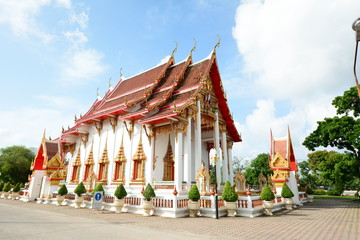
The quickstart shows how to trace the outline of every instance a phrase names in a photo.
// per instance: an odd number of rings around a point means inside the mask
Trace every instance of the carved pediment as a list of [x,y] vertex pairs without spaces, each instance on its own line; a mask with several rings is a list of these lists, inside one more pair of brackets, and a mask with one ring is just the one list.
[[46,167],[49,168],[56,168],[60,169],[63,168],[63,164],[58,153],[54,156],[54,157],[50,159],[50,162],[49,160]]
[[277,152],[275,155],[275,156],[270,162],[270,168],[288,168],[289,166],[289,162],[285,159]]

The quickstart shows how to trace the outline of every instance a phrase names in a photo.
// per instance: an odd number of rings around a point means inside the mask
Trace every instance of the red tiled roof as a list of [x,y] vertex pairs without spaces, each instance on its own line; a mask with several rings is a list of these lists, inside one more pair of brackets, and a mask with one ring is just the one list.
[[[116,86],[113,91],[107,93],[102,100],[96,100],[88,112],[77,120],[75,127],[63,132],[63,135],[68,134],[76,134],[75,129],[81,123],[90,123],[96,119],[105,119],[110,115],[118,115],[120,119],[137,120],[141,123],[153,123],[165,120],[169,117],[176,116],[185,108],[194,103],[203,85],[202,79],[209,76],[213,84],[216,97],[219,101],[219,110],[226,124],[228,132],[235,142],[241,141],[241,138],[237,131],[232,118],[223,89],[220,76],[217,65],[215,52],[212,52],[211,57],[197,63],[193,64],[191,55],[184,61],[175,65],[172,56],[167,63],[156,67],[123,81],[120,81]],[[159,110],[155,114],[151,115],[155,108]],[[134,106],[140,107],[134,112]]]

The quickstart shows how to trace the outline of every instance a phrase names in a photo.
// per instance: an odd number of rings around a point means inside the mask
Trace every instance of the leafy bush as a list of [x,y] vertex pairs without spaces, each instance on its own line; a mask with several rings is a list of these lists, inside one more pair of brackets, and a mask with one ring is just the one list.
[[282,197],[286,198],[290,198],[294,197],[294,195],[292,191],[287,184],[288,183],[284,183],[282,188],[281,195]]
[[24,188],[25,187],[24,183],[20,183],[20,188]]
[[58,194],[61,196],[63,196],[67,194],[68,192],[66,185],[65,184],[61,186],[58,190]]
[[118,199],[122,199],[127,196],[127,193],[123,185],[124,184],[120,184],[117,188],[114,194],[114,196]]
[[151,185],[149,184],[151,183],[148,183],[143,193],[142,194],[144,198],[148,201],[152,199],[151,198],[157,197],[156,196],[156,195]]
[[19,192],[20,190],[20,183],[17,183],[13,189],[13,192]]
[[306,190],[306,194],[311,195],[315,194],[314,193],[314,192],[311,188],[307,188]]
[[103,192],[103,196],[105,193],[104,189],[101,183],[99,183],[94,189],[92,192],[92,195],[96,192],[98,191]]
[[3,191],[4,185],[4,183],[2,181],[0,184],[0,192]]
[[9,192],[11,188],[11,187],[10,183],[8,183],[4,186],[3,191],[5,192]]
[[328,190],[326,193],[327,195],[334,196],[340,196],[341,194],[341,192],[335,189],[330,189],[332,190]]
[[326,195],[326,191],[322,189],[315,189],[314,191],[314,195]]
[[238,195],[235,191],[234,187],[231,185],[229,181],[226,181],[223,192],[221,198],[225,201],[230,202],[234,202],[238,200]]
[[81,197],[82,194],[86,193],[86,189],[83,183],[84,182],[80,182],[80,184],[77,184],[79,185],[75,188],[74,193],[79,197]]
[[192,200],[193,201],[198,201],[200,198],[200,194],[196,184],[194,184],[191,188],[188,194],[188,198]]
[[266,201],[270,201],[275,199],[275,195],[274,194],[270,187],[266,184],[262,190],[260,196],[261,199]]

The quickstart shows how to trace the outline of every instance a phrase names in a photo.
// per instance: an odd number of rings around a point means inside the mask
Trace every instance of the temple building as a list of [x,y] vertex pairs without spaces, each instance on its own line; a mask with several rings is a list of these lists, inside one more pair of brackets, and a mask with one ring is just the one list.
[[293,200],[295,204],[300,204],[299,198],[298,185],[297,178],[296,180],[297,165],[290,135],[290,130],[288,127],[288,133],[286,137],[278,138],[274,138],[270,130],[270,138],[271,142],[270,151],[269,163],[270,169],[274,172],[271,179],[278,193],[281,193],[282,187],[285,182],[286,182],[294,194]]
[[[220,158],[217,165],[217,182],[233,181],[232,160],[232,147],[234,142],[241,142],[241,137],[236,128],[228,106],[217,63],[215,47],[208,57],[201,61],[193,63],[192,56],[193,49],[184,61],[175,64],[174,55],[175,50],[166,62],[129,78],[122,77],[114,88],[110,87],[103,97],[98,97],[85,114],[75,118],[75,122],[73,126],[63,130],[56,142],[43,139],[33,166],[33,179],[29,191],[43,199],[55,191],[56,180],[62,178],[62,183],[66,184],[71,193],[81,181],[90,192],[97,184],[102,183],[107,194],[112,195],[118,185],[122,183],[130,195],[139,195],[143,186],[150,182],[155,189],[157,196],[186,196],[190,187],[197,181],[208,185],[198,184],[203,194],[210,194],[208,172],[210,163],[209,154],[210,149],[215,148]],[[49,164],[56,155],[62,165],[51,169]],[[47,147],[52,142],[53,147]]]

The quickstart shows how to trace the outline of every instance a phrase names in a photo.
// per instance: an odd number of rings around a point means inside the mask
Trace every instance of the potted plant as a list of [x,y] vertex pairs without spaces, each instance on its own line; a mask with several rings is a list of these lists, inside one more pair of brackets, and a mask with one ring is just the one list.
[[116,209],[116,213],[121,213],[124,203],[124,197],[128,196],[127,195],[127,193],[122,183],[117,187],[117,188],[114,194],[115,198],[116,197],[114,205]]
[[314,191],[310,188],[308,187],[306,190],[307,197],[309,202],[313,202],[314,196],[313,197]]
[[11,191],[11,187],[10,183],[8,183],[4,186],[3,191],[3,197],[4,199],[8,199],[9,193],[10,189]]
[[75,187],[74,193],[76,194],[75,199],[75,208],[80,208],[81,205],[83,201],[83,198],[82,194],[86,193],[86,189],[83,183],[84,182],[80,182],[76,188]]
[[13,189],[12,191],[11,198],[12,200],[16,200],[19,195],[20,187],[20,183],[17,183]]
[[4,183],[2,182],[0,182],[0,197],[1,197],[3,193]]
[[144,198],[143,203],[144,212],[144,216],[150,216],[150,212],[153,208],[152,198],[154,198],[156,196],[154,191],[150,183],[148,183],[143,193],[142,194]]
[[199,211],[200,207],[199,201],[200,197],[200,194],[198,188],[196,184],[194,184],[191,188],[188,194],[189,201],[188,202],[188,206],[190,214],[190,217],[196,217]]
[[264,200],[263,201],[263,207],[265,211],[263,212],[267,215],[272,215],[273,204],[272,200],[276,199],[275,198],[275,196],[273,192],[270,187],[266,184],[263,188],[260,195],[260,199]]
[[234,187],[231,185],[229,181],[226,181],[223,192],[221,197],[225,202],[226,207],[228,214],[227,216],[230,217],[235,217],[236,215],[236,202],[238,199],[238,195],[235,191]]
[[292,197],[294,197],[294,195],[292,191],[286,183],[284,183],[282,188],[281,195],[284,199],[285,206],[287,210],[291,210],[292,208],[293,200],[292,202]]
[[63,184],[58,190],[57,201],[57,205],[60,206],[62,205],[60,204],[64,201],[65,197],[65,196],[68,192],[67,188],[65,184]]

